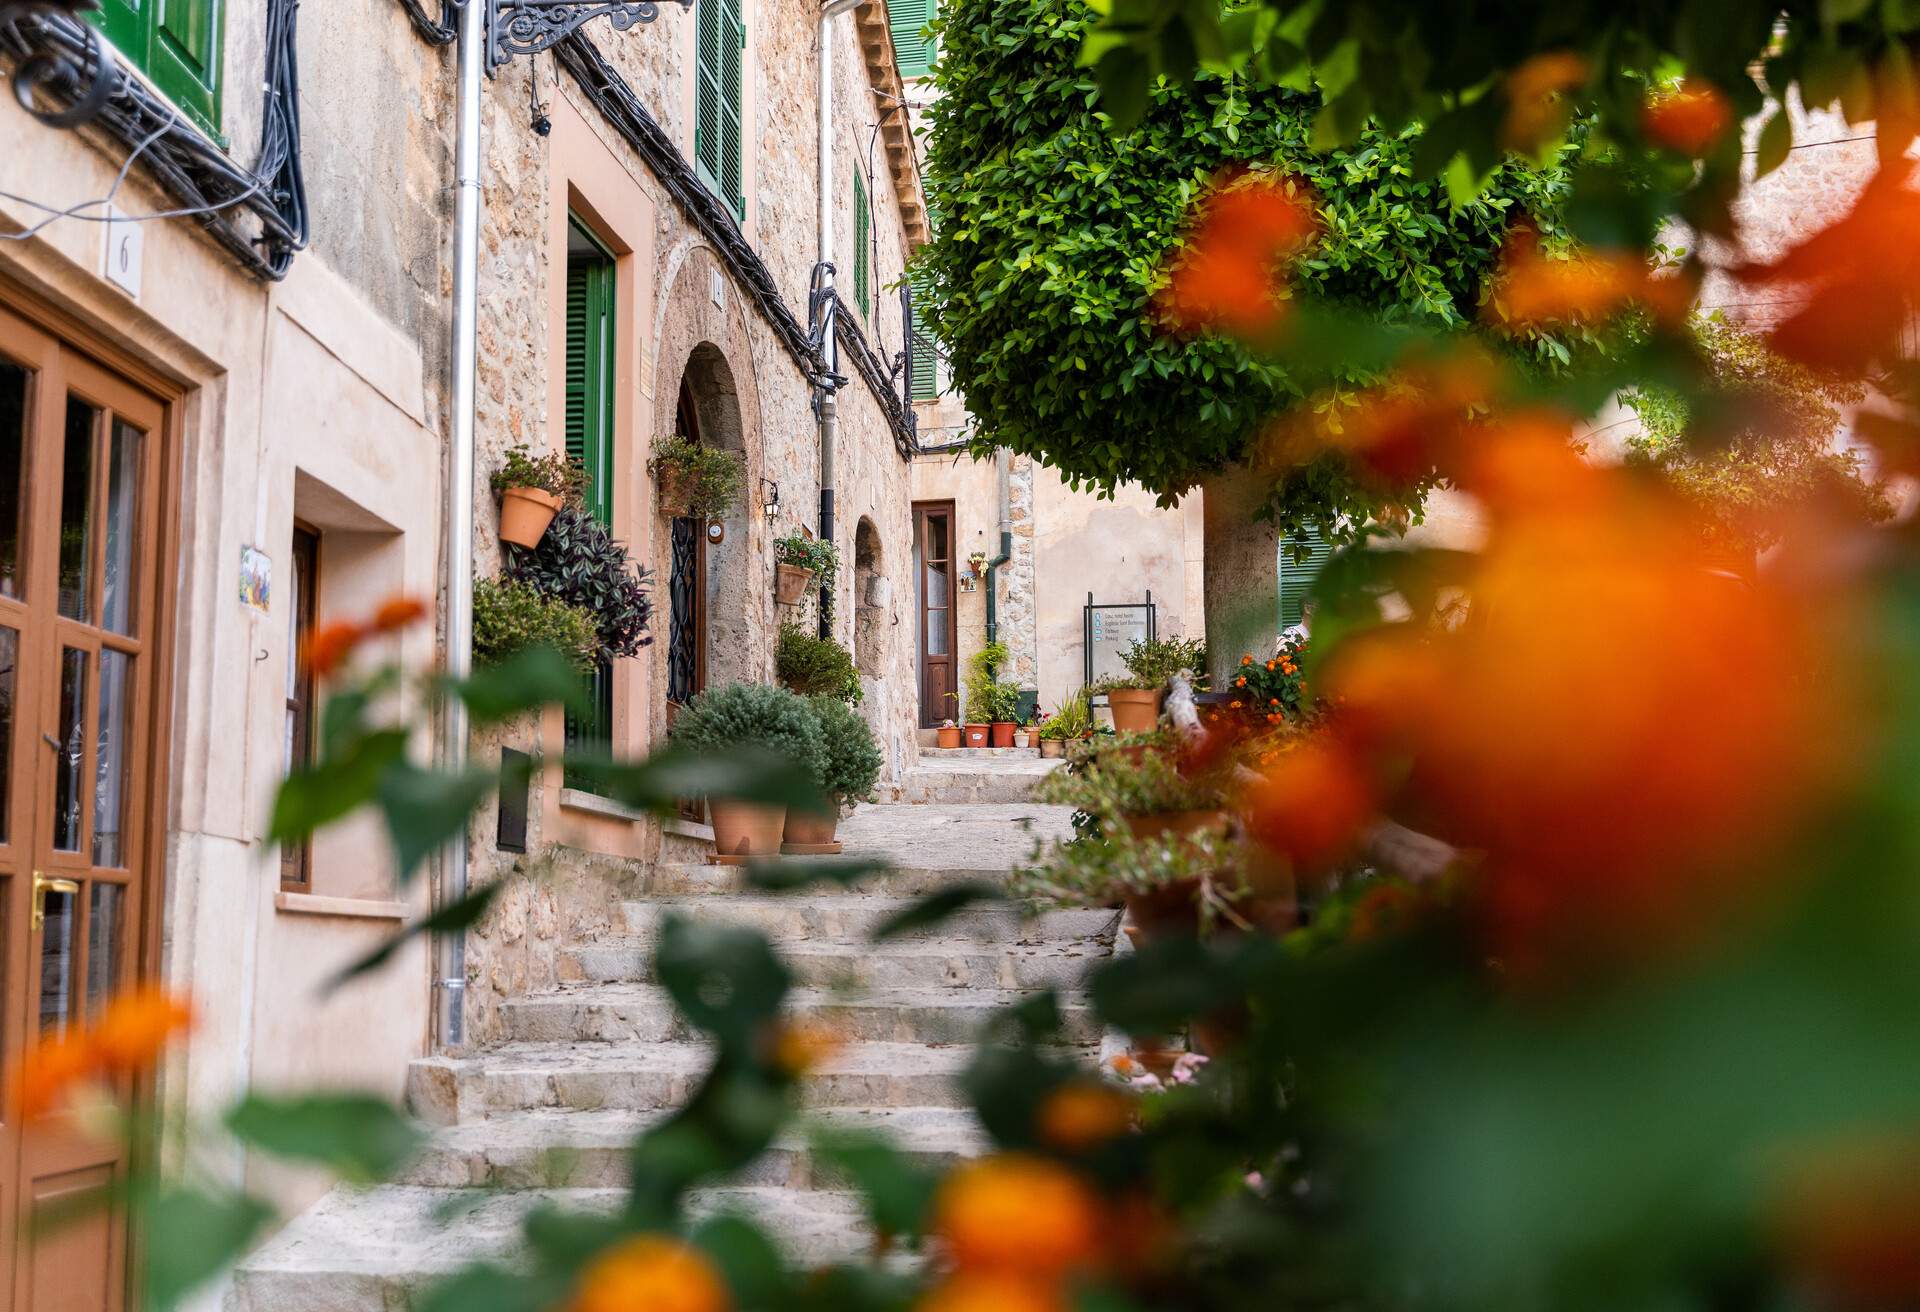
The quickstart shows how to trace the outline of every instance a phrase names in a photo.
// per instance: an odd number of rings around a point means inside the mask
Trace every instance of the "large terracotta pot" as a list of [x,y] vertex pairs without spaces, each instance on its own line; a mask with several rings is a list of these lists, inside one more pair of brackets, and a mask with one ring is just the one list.
[[1057,759],[1063,757],[1065,743],[1063,739],[1042,737],[1039,741],[1039,751],[1042,759]]
[[991,727],[991,746],[998,748],[1008,748],[1014,746],[1014,737],[1017,726],[1016,722],[1008,721],[1004,722],[992,722]]
[[971,748],[986,747],[990,745],[991,728],[990,724],[980,724],[970,723],[964,726],[964,745]]
[[712,800],[709,805],[717,852],[722,857],[756,857],[777,855],[782,839],[788,808],[727,800]]
[[1153,941],[1181,935],[1192,936],[1197,933],[1199,880],[1184,880],[1159,889],[1126,895],[1125,901],[1131,922],[1140,940]]
[[796,605],[802,601],[815,577],[814,571],[784,563],[777,563],[776,568],[776,600],[782,605]]
[[1211,809],[1163,812],[1123,816],[1122,820],[1134,838],[1143,841],[1170,835],[1183,837],[1190,836],[1206,829],[1221,830],[1227,825],[1229,817],[1225,810]]
[[537,547],[562,503],[559,497],[538,488],[516,487],[504,489],[501,494],[500,536],[503,541],[526,548]]
[[937,728],[937,746],[942,749],[952,749],[959,748],[962,744],[962,729],[956,725],[948,725]]
[[692,478],[676,467],[666,467],[659,470],[657,483],[658,489],[656,505],[660,513],[669,517],[682,517],[688,514],[692,488]]
[[837,854],[842,848],[835,838],[839,816],[837,809],[823,812],[791,808],[786,815],[782,848],[784,853],[800,855]]
[[1131,732],[1144,733],[1153,731],[1157,725],[1162,693],[1157,689],[1123,689],[1112,689],[1107,694],[1116,732],[1124,733]]

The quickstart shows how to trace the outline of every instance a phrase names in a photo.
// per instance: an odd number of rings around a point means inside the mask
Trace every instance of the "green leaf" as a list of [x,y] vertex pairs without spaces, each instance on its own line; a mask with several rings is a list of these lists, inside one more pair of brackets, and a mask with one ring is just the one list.
[[408,735],[402,730],[389,728],[355,739],[342,755],[326,757],[309,769],[294,772],[283,781],[275,798],[268,834],[270,844],[300,839],[372,801],[377,793],[383,771],[404,755]]
[[707,1254],[721,1270],[733,1292],[735,1303],[742,1308],[778,1306],[788,1286],[788,1274],[783,1254],[762,1229],[748,1217],[725,1213],[705,1219],[689,1235],[692,1244]]
[[531,1277],[490,1265],[479,1265],[465,1269],[434,1284],[421,1300],[418,1312],[547,1312],[565,1298],[566,1284],[560,1280]]
[[870,940],[876,943],[937,925],[966,908],[985,902],[1001,902],[1005,896],[1001,888],[979,881],[970,881],[949,886],[921,897],[884,920],[871,931]]
[[1792,147],[1793,137],[1790,116],[1785,107],[1776,110],[1760,131],[1757,144],[1755,168],[1757,178],[1768,175],[1784,163]]
[[762,934],[743,926],[690,920],[676,914],[663,925],[655,955],[655,970],[661,983],[686,1018],[700,1028],[716,1035],[724,1044],[747,1045],[757,1038],[764,1024],[775,1015],[789,988],[790,976]]
[[881,1135],[872,1132],[824,1127],[812,1131],[813,1151],[865,1197],[868,1213],[877,1233],[916,1240],[923,1234],[939,1179],[935,1173],[912,1162]]
[[264,1201],[240,1192],[212,1193],[189,1187],[166,1188],[139,1208],[143,1244],[147,1306],[157,1312],[166,1312],[241,1257],[276,1214]]
[[580,712],[586,708],[585,685],[572,665],[556,651],[547,647],[539,647],[521,652],[499,664],[479,669],[466,680],[448,680],[447,690],[463,702],[475,726],[491,725],[555,703]]
[[1820,11],[1822,22],[1830,26],[1861,18],[1874,4],[1876,0],[1820,0]]
[[1131,47],[1121,46],[1109,50],[1099,57],[1094,72],[1100,95],[1100,107],[1113,121],[1118,130],[1127,131],[1138,125],[1145,116],[1148,104],[1151,67],[1146,59]]
[[398,881],[403,888],[410,883],[421,861],[465,832],[472,814],[499,785],[501,774],[498,768],[474,763],[457,773],[422,769],[402,760],[392,763],[380,777],[377,798],[393,848]]
[[319,1093],[285,1099],[254,1093],[233,1107],[226,1116],[226,1125],[241,1141],[285,1159],[324,1166],[354,1184],[384,1181],[408,1161],[425,1139],[421,1131],[388,1102],[370,1095],[346,1093]]
[[444,906],[421,919],[407,925],[382,942],[378,947],[353,961],[330,977],[321,988],[322,994],[331,993],[346,983],[381,967],[405,944],[423,933],[463,932],[479,922],[493,899],[507,885],[497,881],[475,889],[462,899]]

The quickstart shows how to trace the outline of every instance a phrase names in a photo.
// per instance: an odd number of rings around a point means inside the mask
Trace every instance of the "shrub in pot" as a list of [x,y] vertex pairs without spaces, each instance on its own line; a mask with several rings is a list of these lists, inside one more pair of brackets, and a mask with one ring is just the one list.
[[987,718],[991,727],[991,746],[998,748],[1009,748],[1013,746],[1017,724],[1016,720],[1019,696],[1019,689],[1013,684],[995,682],[989,690]]
[[665,515],[711,519],[724,518],[738,502],[745,482],[744,460],[735,453],[718,448],[706,446],[677,435],[655,442],[648,464],[649,473],[657,480],[659,510]]
[[1221,927],[1289,929],[1293,920],[1291,891],[1265,877],[1263,855],[1251,845],[1211,829],[1188,834],[1169,833],[1138,837],[1122,831],[1097,842],[1056,843],[1043,851],[1037,864],[1016,872],[1008,889],[1012,896],[1067,907],[1110,907],[1124,904],[1138,937],[1153,940],[1182,935],[1209,935]]
[[584,488],[584,469],[560,451],[536,454],[527,446],[515,446],[506,451],[502,464],[490,477],[491,488],[500,498],[500,536],[503,541],[523,548],[538,545],[561,506],[578,503]]
[[837,572],[838,556],[833,544],[803,533],[777,539],[774,543],[776,566],[776,600],[782,605],[796,605],[802,602],[816,583],[830,590]]
[[1178,673],[1197,678],[1206,668],[1205,644],[1199,640],[1169,639],[1135,640],[1121,653],[1127,674],[1109,676],[1096,684],[1096,691],[1106,694],[1117,732],[1149,732],[1157,725],[1165,685]]
[[[696,751],[758,746],[790,760],[811,779],[822,779],[824,747],[819,719],[805,699],[784,688],[768,685],[737,683],[704,691],[676,715],[671,734],[674,743]],[[718,854],[723,858],[767,856],[779,851],[787,808],[708,797]]]
[[584,608],[545,595],[528,582],[511,578],[478,579],[473,586],[473,659],[480,666],[499,664],[528,649],[544,646],[556,650],[581,674],[590,673],[599,657],[600,643],[594,614]]
[[652,640],[647,631],[651,620],[650,573],[633,563],[625,547],[583,507],[563,505],[537,547],[508,549],[508,575],[529,585],[545,596],[579,607],[593,615],[602,659],[631,657]]
[[1136,756],[1121,743],[1121,750],[1103,746],[1072,768],[1050,774],[1035,793],[1038,801],[1070,805],[1099,819],[1102,833],[1110,835],[1123,830],[1140,839],[1166,833],[1191,833],[1203,830],[1223,830],[1229,822],[1223,764],[1184,774],[1173,750],[1145,750]]
[[804,696],[828,695],[850,704],[860,703],[863,694],[857,669],[852,653],[834,639],[820,637],[802,625],[790,621],[782,624],[776,644],[775,661],[776,676],[782,685]]
[[821,745],[818,768],[814,781],[827,805],[820,810],[790,809],[785,820],[785,850],[796,853],[837,852],[840,847],[834,838],[840,813],[849,803],[869,799],[884,760],[867,722],[842,700],[828,696],[814,696],[806,704],[819,725]]

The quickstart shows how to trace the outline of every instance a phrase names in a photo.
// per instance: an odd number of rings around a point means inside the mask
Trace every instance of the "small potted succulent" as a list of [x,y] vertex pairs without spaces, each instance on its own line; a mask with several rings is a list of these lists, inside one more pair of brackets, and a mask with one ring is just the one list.
[[706,446],[678,435],[655,442],[647,466],[658,487],[658,506],[664,515],[714,520],[726,516],[738,502],[745,480],[744,460],[735,453],[718,448]]
[[954,749],[962,746],[962,729],[952,718],[945,718],[936,730],[936,744],[941,749]]
[[1128,673],[1105,677],[1095,688],[1106,695],[1117,732],[1151,732],[1156,726],[1166,683],[1181,672],[1195,677],[1206,668],[1205,648],[1200,640],[1167,639],[1134,640],[1120,656]]
[[561,506],[577,501],[584,487],[584,470],[562,452],[535,453],[524,445],[509,448],[500,467],[492,475],[489,483],[500,499],[500,538],[510,544],[530,548],[538,545]]
[[[671,732],[672,742],[695,751],[718,751],[752,744],[788,758],[815,779],[825,778],[824,744],[820,718],[805,699],[786,689],[767,685],[736,683],[701,692],[676,715]],[[719,797],[707,798],[718,858],[725,864],[777,854],[782,843],[788,808]]]
[[790,808],[786,817],[782,852],[794,855],[838,854],[842,847],[835,837],[839,817],[848,804],[869,799],[883,760],[868,723],[842,700],[828,695],[808,698],[806,702],[820,729],[821,751],[814,780],[826,803],[821,809]]
[[832,543],[818,539],[804,532],[775,540],[776,578],[775,586],[777,603],[784,605],[797,605],[804,600],[817,578],[822,586],[830,586],[837,568],[837,552]]
[[1042,722],[1038,729],[1040,756],[1045,759],[1057,759],[1064,756],[1067,742],[1082,739],[1090,731],[1092,722],[1088,693],[1083,688],[1058,705],[1053,714]]

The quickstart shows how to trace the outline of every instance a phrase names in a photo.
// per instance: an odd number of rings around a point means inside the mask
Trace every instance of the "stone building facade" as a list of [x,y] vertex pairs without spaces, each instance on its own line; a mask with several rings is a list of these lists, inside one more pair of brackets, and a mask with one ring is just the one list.
[[[442,871],[397,885],[378,826],[356,820],[323,832],[296,862],[265,838],[303,692],[294,654],[301,622],[363,615],[395,593],[435,600],[438,617],[367,655],[426,669],[443,655],[449,497],[473,499],[473,578],[502,565],[489,477],[511,445],[557,450],[564,438],[567,263],[583,239],[610,265],[610,528],[654,578],[654,645],[612,669],[612,748],[636,756],[665,737],[672,523],[657,511],[648,453],[692,409],[704,441],[733,448],[747,464],[746,494],[705,559],[705,683],[772,679],[774,641],[785,614],[773,601],[773,538],[819,528],[820,462],[813,384],[827,368],[838,374],[836,637],[860,653],[867,714],[894,773],[914,763],[913,647],[885,604],[911,563],[911,418],[897,381],[906,325],[894,285],[926,221],[882,4],[869,0],[826,21],[804,0],[728,0],[740,30],[737,206],[698,177],[697,3],[623,32],[596,21],[549,52],[505,63],[483,88],[475,483],[448,490],[456,78],[443,18],[405,0],[349,0],[298,16],[291,0],[209,4],[198,63],[183,80],[154,30],[118,28],[106,110],[78,130],[41,121],[0,95],[0,277],[0,540],[0,705],[0,928],[0,1076],[11,1077],[31,1036],[94,1010],[112,989],[153,978],[195,996],[199,1023],[160,1083],[167,1107],[216,1108],[243,1088],[355,1087],[399,1098],[410,1062],[438,1046],[429,940],[412,938],[384,969],[330,994],[323,981],[432,903]],[[466,943],[465,1042],[491,1039],[497,1002],[555,978],[562,936],[599,923],[661,853],[700,851],[708,836],[694,819],[662,824],[566,786],[556,760],[531,784],[524,841],[502,844],[496,804],[476,818],[469,841],[472,881],[513,880]],[[834,44],[832,214],[843,312],[831,353],[807,339],[817,240],[816,68],[821,36]],[[38,1263],[26,1236],[35,1206],[74,1184],[33,1164],[55,1129],[0,1124],[0,1252]],[[41,55],[82,56],[77,77],[40,89],[43,114],[70,107],[95,66],[79,19],[0,6],[0,81]],[[125,1238],[103,1217],[85,1289],[74,1288],[72,1244],[42,1274],[74,1308],[107,1307],[124,1272]],[[250,1156],[224,1169],[290,1211],[315,1194],[318,1180]],[[557,755],[566,731],[559,713],[475,735],[476,759],[506,747]],[[104,535],[78,584],[53,567],[90,512]],[[52,489],[85,458],[91,494],[62,506]],[[130,502],[104,471],[124,458],[143,481]],[[46,855],[79,889],[31,887]],[[115,618],[129,570],[139,573],[135,619]],[[69,821],[99,815],[94,855]],[[29,927],[29,905],[45,902],[52,932]],[[105,199],[134,223],[107,224]]]

